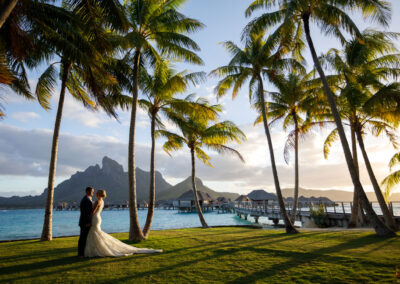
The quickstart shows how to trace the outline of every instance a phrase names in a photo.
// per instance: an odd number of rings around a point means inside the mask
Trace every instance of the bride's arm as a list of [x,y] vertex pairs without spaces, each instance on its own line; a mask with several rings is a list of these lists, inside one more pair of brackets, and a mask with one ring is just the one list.
[[94,207],[91,214],[91,217],[93,217],[93,216],[99,207],[99,201],[98,200],[94,203]]

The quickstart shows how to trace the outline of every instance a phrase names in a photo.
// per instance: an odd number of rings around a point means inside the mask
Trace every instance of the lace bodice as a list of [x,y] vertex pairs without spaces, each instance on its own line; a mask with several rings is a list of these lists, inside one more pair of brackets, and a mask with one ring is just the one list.
[[92,218],[92,227],[94,227],[99,230],[100,230],[101,222],[102,222],[101,213],[104,207],[104,202],[103,200],[99,200],[99,206]]

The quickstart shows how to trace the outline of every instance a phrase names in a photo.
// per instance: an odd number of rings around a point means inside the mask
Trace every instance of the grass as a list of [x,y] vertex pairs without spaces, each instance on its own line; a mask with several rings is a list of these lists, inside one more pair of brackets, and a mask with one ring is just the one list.
[[[395,278],[395,267],[400,264],[400,238],[379,238],[371,232],[349,231],[338,232],[316,231],[307,231],[294,235],[287,235],[281,230],[260,230],[248,228],[213,228],[211,229],[191,229],[156,231],[152,232],[149,240],[134,245],[138,247],[160,248],[164,250],[163,254],[140,255],[118,258],[77,259],[76,255],[77,237],[58,238],[50,242],[40,242],[36,240],[0,243],[0,283],[17,282],[30,283],[83,283],[87,282],[106,283],[183,283],[201,282],[206,283],[222,282],[231,283],[290,283],[400,283],[400,279]],[[113,235],[128,243],[126,232]]]

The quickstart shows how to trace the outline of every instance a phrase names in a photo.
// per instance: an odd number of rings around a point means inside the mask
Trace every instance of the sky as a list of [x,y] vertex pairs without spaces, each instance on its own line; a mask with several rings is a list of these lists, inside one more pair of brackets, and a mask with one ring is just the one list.
[[[5,108],[6,118],[0,121],[0,196],[40,194],[47,185],[48,168],[50,157],[50,148],[57,104],[59,86],[52,99],[52,110],[44,111],[35,101],[27,101],[6,89],[0,89],[1,101]],[[56,177],[56,184],[68,178],[77,171],[84,171],[89,165],[101,164],[102,157],[107,156],[122,164],[127,169],[127,148],[130,112],[119,111],[119,122],[101,112],[89,112],[67,94],[63,112]],[[211,153],[213,168],[197,163],[197,173],[207,186],[215,190],[245,193],[261,188],[274,192],[273,181],[265,136],[261,126],[254,127],[253,122],[257,115],[250,107],[245,87],[234,101],[229,95],[217,101],[225,107],[220,120],[232,120],[247,134],[247,141],[239,145],[232,145],[246,158],[244,164],[235,157]],[[185,15],[200,20],[207,27],[192,36],[201,48],[199,54],[204,61],[204,66],[190,66],[186,64],[179,64],[177,68],[208,72],[229,62],[229,56],[220,43],[229,40],[241,45],[240,39],[241,31],[251,18],[245,18],[244,11],[252,1],[248,0],[188,0],[182,10]],[[325,161],[322,151],[323,143],[331,128],[311,132],[300,144],[300,186],[304,188],[352,190],[352,185],[339,141],[333,145],[329,158]],[[187,149],[173,153],[171,157],[164,153],[161,147],[163,142],[158,140],[156,152],[156,167],[171,184],[176,184],[190,175],[190,157]],[[395,152],[386,137],[377,138],[366,135],[366,146],[378,180],[382,180],[389,172],[388,161]],[[287,165],[283,158],[283,148],[287,134],[277,125],[271,129],[281,187],[293,187],[294,176],[293,157]],[[150,132],[148,115],[139,109],[137,127],[136,165],[145,170],[149,170],[150,150]],[[318,53],[326,52],[330,48],[340,48],[340,44],[336,39],[322,36],[316,26],[312,26],[312,34]],[[189,93],[193,92],[216,103],[216,99],[213,90],[218,80],[210,78],[203,84],[192,88]],[[400,16],[400,1],[392,0],[393,15],[389,30],[400,33]],[[372,190],[362,159],[360,159],[361,180],[367,190]],[[43,71],[43,66],[28,73],[33,91],[37,79]],[[358,15],[351,15],[361,30],[375,26],[363,21]],[[304,53],[310,70],[312,64],[308,49]],[[173,125],[168,125],[169,129],[176,130]],[[273,88],[267,83],[267,90]]]

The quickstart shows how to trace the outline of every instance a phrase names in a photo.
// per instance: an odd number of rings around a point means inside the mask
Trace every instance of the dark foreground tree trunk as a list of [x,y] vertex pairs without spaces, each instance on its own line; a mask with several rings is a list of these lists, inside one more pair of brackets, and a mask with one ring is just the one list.
[[298,233],[298,232],[290,220],[286,210],[280,186],[279,181],[274,155],[272,140],[270,133],[269,128],[265,107],[265,102],[263,84],[262,79],[260,74],[258,74],[259,88],[259,97],[260,101],[261,109],[263,120],[265,133],[267,138],[269,151],[270,155],[271,164],[277,196],[280,209],[281,213],[285,226],[286,233]]
[[41,238],[40,241],[48,241],[52,240],[52,216],[53,210],[54,188],[54,184],[56,171],[58,148],[59,135],[63,109],[64,101],[65,97],[66,83],[70,69],[70,64],[65,63],[61,65],[63,69],[62,78],[62,82],[59,100],[53,134],[50,163],[49,167],[49,171],[47,192],[44,221]]
[[139,241],[144,239],[142,231],[139,224],[137,209],[136,182],[135,155],[135,138],[136,116],[138,96],[138,76],[140,61],[140,52],[136,50],[134,58],[133,79],[133,88],[132,105],[130,125],[129,139],[128,160],[129,191],[129,208],[130,218],[129,241]]
[[298,123],[296,114],[294,112],[293,117],[295,125],[295,146],[294,144],[295,152],[295,179],[294,196],[291,221],[293,225],[295,223],[298,203],[299,187],[299,161],[298,138]]
[[17,4],[18,2],[18,0],[10,0],[10,1],[5,8],[1,11],[0,16],[0,30],[4,24],[5,23],[7,19],[10,15]]
[[378,202],[380,206],[386,225],[393,230],[395,231],[399,230],[395,220],[390,212],[383,195],[377,180],[374,173],[366,151],[362,136],[361,130],[360,126],[357,126],[356,131],[357,140],[360,147],[367,170],[369,176],[374,189],[374,191],[377,197]]
[[151,137],[152,141],[151,148],[150,171],[150,179],[149,200],[149,204],[146,221],[143,231],[144,237],[147,238],[150,232],[152,222],[154,214],[155,200],[155,120],[156,114],[152,113],[151,124]]
[[[348,228],[353,228],[358,227],[359,223],[359,219],[360,215],[359,216],[360,210],[359,193],[354,187],[353,199],[353,203],[350,221],[349,220]],[[355,132],[354,127],[351,123],[351,137],[352,149],[353,159],[354,165],[356,169],[358,177],[359,177],[358,157],[357,150],[357,145],[355,136]]]
[[201,223],[203,228],[207,228],[209,227],[204,218],[201,207],[199,201],[197,191],[196,183],[195,178],[196,180],[195,163],[195,156],[194,149],[192,148],[190,149],[191,153],[192,173],[192,187],[195,200],[196,209]]
[[385,223],[381,221],[373,209],[367,197],[359,179],[356,170],[345,134],[340,116],[335,103],[334,97],[320,63],[313,44],[310,33],[309,20],[310,15],[304,14],[302,17],[307,41],[311,52],[314,63],[323,84],[325,94],[326,94],[338,131],[348,168],[355,190],[358,191],[361,204],[365,210],[369,221],[370,221],[376,232],[380,236],[396,236],[396,234],[391,228],[387,227]]

